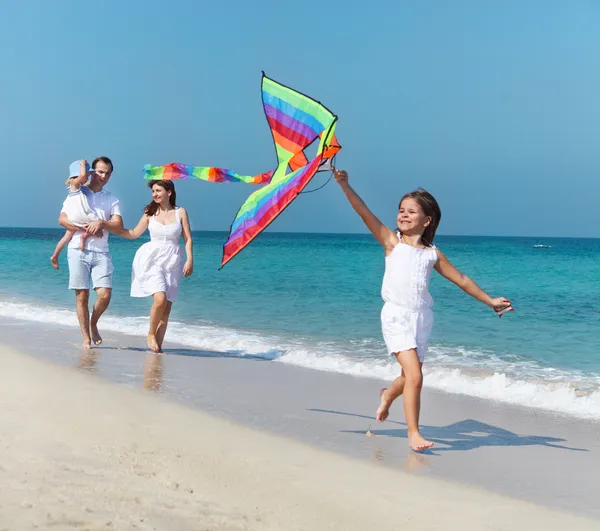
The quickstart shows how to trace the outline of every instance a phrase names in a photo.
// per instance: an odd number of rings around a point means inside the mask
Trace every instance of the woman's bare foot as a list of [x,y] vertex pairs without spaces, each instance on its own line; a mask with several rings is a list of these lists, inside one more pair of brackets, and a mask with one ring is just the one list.
[[59,270],[58,255],[52,255],[50,258],[50,259],[52,266],[53,267],[57,270]]
[[418,431],[414,433],[409,435],[408,438],[409,446],[413,451],[420,452],[430,448],[434,446],[433,442],[425,440]]
[[158,344],[155,335],[149,333],[148,338],[148,347],[154,352],[158,353],[162,353],[162,350]]
[[96,345],[97,346],[101,344],[103,340],[99,333],[97,326],[98,325],[94,325],[90,324],[90,330],[91,338],[95,346]]
[[380,391],[380,399],[381,399],[379,408],[377,410],[376,415],[376,419],[378,422],[382,422],[388,418],[389,414],[389,409],[391,405],[390,401],[386,399],[386,393],[387,389],[383,387]]

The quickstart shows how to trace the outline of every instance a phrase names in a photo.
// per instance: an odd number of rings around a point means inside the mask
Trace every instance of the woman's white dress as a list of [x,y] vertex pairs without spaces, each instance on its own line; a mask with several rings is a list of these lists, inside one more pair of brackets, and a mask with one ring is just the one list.
[[184,260],[183,251],[180,245],[180,239],[182,230],[178,207],[175,212],[176,222],[165,225],[158,222],[154,216],[150,218],[148,227],[151,237],[151,241],[141,246],[134,257],[132,268],[131,297],[143,297],[152,295],[158,292],[165,292],[168,301],[173,302],[177,295],[180,280],[183,274]]

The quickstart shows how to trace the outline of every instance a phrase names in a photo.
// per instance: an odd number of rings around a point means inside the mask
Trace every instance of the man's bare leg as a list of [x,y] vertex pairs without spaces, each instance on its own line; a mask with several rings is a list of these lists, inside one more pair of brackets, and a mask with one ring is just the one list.
[[89,301],[89,290],[85,290],[76,290],[76,307],[77,315],[81,331],[84,339],[83,346],[86,350],[91,347],[90,326],[89,309],[88,305]]
[[91,319],[89,325],[92,340],[95,345],[100,345],[102,342],[102,338],[99,334],[97,324],[99,319],[108,307],[111,299],[112,289],[110,288],[97,288],[96,291],[97,298],[95,302]]
[[158,345],[160,350],[162,351],[162,347],[168,324],[170,314],[172,307],[172,302],[168,300],[156,332],[156,341]]

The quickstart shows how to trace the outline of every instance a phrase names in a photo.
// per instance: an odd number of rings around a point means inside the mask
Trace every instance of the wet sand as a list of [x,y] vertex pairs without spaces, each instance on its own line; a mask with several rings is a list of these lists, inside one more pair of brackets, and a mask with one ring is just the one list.
[[[424,434],[436,439],[436,451],[424,456],[407,451],[401,407],[394,408],[391,420],[379,426],[372,420],[379,382],[288,366],[280,363],[237,358],[230,354],[175,349],[161,357],[144,352],[142,339],[108,333],[103,348],[82,356],[76,330],[40,327],[9,320],[0,321],[2,342],[16,343],[21,351],[59,363],[48,364],[2,348],[1,437],[6,458],[0,473],[9,493],[0,500],[0,529],[27,529],[52,525],[52,529],[334,529],[397,529],[409,523],[415,529],[461,528],[466,529],[600,529],[600,520],[582,520],[551,508],[597,517],[595,464],[599,459],[598,424],[456,395],[429,392],[425,394]],[[364,436],[370,424],[374,437]]]

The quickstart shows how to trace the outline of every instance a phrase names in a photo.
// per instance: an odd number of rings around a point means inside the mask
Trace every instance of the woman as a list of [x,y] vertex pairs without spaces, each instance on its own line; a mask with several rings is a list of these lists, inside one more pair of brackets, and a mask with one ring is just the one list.
[[[184,208],[176,206],[176,193],[174,184],[171,180],[150,181],[149,186],[152,190],[152,202],[147,206],[137,226],[130,230],[125,229],[119,235],[127,239],[136,239],[149,229],[151,241],[141,246],[136,253],[132,268],[131,297],[153,296],[154,300],[150,315],[150,323],[148,337],[148,346],[153,352],[161,353],[172,305],[176,297],[181,276],[188,277],[193,273],[192,238],[188,214]],[[187,259],[185,262],[179,242],[181,235],[183,237]]]

